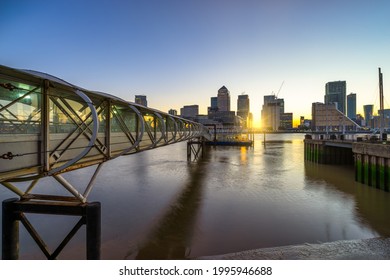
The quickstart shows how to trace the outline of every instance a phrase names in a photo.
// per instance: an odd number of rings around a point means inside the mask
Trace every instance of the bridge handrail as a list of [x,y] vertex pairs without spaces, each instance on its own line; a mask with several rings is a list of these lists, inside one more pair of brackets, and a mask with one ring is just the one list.
[[207,128],[201,124],[154,109],[137,104],[106,93],[87,90],[48,74],[29,70],[20,70],[0,65],[0,182],[17,179],[48,176],[100,163],[121,156],[163,146],[197,137],[211,138]]

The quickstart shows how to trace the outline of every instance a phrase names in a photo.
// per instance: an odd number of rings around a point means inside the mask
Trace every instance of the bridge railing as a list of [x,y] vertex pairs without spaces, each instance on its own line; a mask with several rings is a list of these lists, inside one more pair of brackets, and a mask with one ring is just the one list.
[[196,137],[204,137],[211,139],[207,129],[201,124],[133,103],[105,93],[86,90],[73,85],[55,77],[40,72],[20,70],[0,66],[0,182],[15,178],[28,179],[56,174],[100,163],[121,156],[163,146]]

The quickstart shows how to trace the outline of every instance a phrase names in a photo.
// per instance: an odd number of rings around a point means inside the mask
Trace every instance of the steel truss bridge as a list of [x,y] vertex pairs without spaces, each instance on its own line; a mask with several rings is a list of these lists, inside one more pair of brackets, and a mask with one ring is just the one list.
[[[17,194],[23,201],[28,199],[86,202],[97,175],[105,162],[115,158],[195,138],[211,139],[208,129],[201,124],[133,103],[106,93],[87,90],[76,86],[53,76],[35,71],[14,69],[0,65],[0,184]],[[71,196],[57,196],[32,193],[40,178],[51,176],[69,192]],[[74,186],[63,177],[63,173],[93,165],[98,166],[82,192],[79,186]],[[22,188],[18,182],[29,181],[28,185]]]

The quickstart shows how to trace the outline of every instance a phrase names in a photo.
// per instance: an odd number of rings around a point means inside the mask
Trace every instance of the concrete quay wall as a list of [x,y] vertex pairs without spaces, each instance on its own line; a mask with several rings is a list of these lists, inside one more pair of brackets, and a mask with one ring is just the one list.
[[370,186],[382,189],[386,191],[390,191],[390,145],[385,144],[381,143],[364,143],[358,142],[352,144],[352,150],[354,154],[355,176],[356,181],[366,184]]
[[[304,152],[305,160],[317,163],[324,164],[353,164],[354,160],[353,155],[351,148],[341,146],[344,142],[340,140],[340,147],[327,145],[326,140],[304,139]],[[332,141],[332,143],[339,143],[336,141]]]
[[390,145],[385,142],[351,142],[335,140],[304,139],[304,156],[306,161],[322,164],[331,164],[335,165],[340,164],[353,164],[355,168],[355,180],[361,183],[390,192]]

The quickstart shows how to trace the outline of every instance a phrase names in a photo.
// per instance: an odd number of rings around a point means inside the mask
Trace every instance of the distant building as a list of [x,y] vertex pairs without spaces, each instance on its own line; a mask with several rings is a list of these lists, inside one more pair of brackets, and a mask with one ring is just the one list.
[[304,116],[300,116],[300,126],[299,124],[300,127],[304,125],[304,120],[305,120]]
[[248,95],[239,95],[237,101],[237,116],[241,117],[243,121],[244,125],[244,127],[247,127],[248,117],[249,116],[250,104]]
[[282,113],[280,117],[280,123],[279,130],[288,130],[293,128],[293,113]]
[[311,127],[312,131],[321,132],[339,132],[356,131],[360,126],[352,120],[346,116],[339,110],[337,108],[335,104],[312,103],[312,120]]
[[218,111],[218,98],[216,97],[211,97],[211,102],[210,102],[211,104],[210,105],[212,106],[208,107],[208,115],[212,114],[217,111]]
[[333,82],[330,82],[326,83],[325,88],[325,95],[324,100],[325,104],[335,104],[337,105],[337,109],[343,113],[344,115],[346,112],[346,81],[337,81]]
[[368,104],[363,106],[364,111],[364,115],[365,123],[367,127],[373,127],[372,121],[373,117],[373,109],[374,105]]
[[[385,109],[382,111],[383,110],[378,110],[378,115],[381,116],[382,116],[383,113],[383,128],[387,129],[390,128],[390,109]],[[375,128],[381,128],[381,122],[382,120],[380,116],[379,118],[379,122],[378,126],[375,126]]]
[[347,95],[347,115],[350,119],[355,120],[356,120],[356,94],[354,93],[349,93],[351,94]]
[[223,86],[218,90],[217,101],[218,111],[230,111],[230,93],[228,89],[224,86]]
[[248,118],[247,127],[249,128],[253,128],[253,114],[251,113],[248,114]]
[[208,121],[208,116],[203,114],[200,114],[196,116],[196,121],[199,122],[204,121]]
[[170,109],[168,112],[170,115],[177,116],[177,110],[173,109]]
[[262,128],[266,130],[270,130],[275,131],[279,129],[280,125],[280,123],[281,115],[284,114],[284,99],[279,99],[274,95],[266,95],[268,96],[264,96],[264,101],[263,106],[261,112],[261,116]]
[[300,116],[300,123],[298,127],[301,130],[306,130],[310,129],[311,125],[311,120],[305,119],[305,117],[304,116]]
[[215,111],[217,112],[213,112],[207,116],[211,120],[216,121],[223,124],[225,128],[226,127],[230,127],[234,126],[241,125],[240,120],[239,122],[237,115],[236,117],[235,111]]
[[135,103],[138,104],[142,105],[146,107],[147,107],[147,97],[144,95],[135,95]]
[[370,122],[369,127],[375,129],[380,128],[380,117],[378,115],[374,115],[371,119]]
[[211,123],[221,123],[224,128],[229,128],[235,126],[242,126],[241,119],[235,115],[235,111],[230,111],[230,93],[226,87],[222,86],[218,91],[217,97],[211,97],[211,105],[208,109],[208,118]]
[[199,106],[197,105],[187,105],[180,109],[180,113],[181,117],[191,119],[195,119],[199,113]]
[[366,124],[365,120],[363,116],[359,114],[356,114],[356,120],[355,122],[362,127],[365,127],[366,125]]
[[312,120],[308,119],[305,119],[303,125],[304,129],[310,129],[311,127]]
[[218,97],[211,97],[211,108],[217,110],[218,110]]

